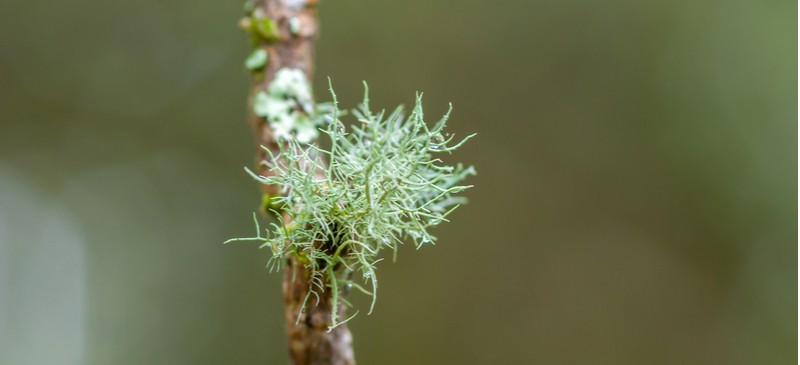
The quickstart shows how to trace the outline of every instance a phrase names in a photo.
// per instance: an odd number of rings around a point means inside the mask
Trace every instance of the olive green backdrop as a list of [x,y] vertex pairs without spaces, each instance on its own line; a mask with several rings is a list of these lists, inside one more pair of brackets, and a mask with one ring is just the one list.
[[[343,105],[356,105],[364,79],[371,84],[373,105],[389,108],[412,101],[415,91],[424,91],[428,114],[433,118],[455,104],[451,130],[461,135],[477,131],[480,135],[453,158],[477,165],[470,204],[452,215],[452,223],[437,229],[439,245],[415,251],[410,245],[401,249],[397,263],[381,263],[379,299],[375,313],[351,321],[359,364],[785,364],[797,362],[797,3],[792,1],[410,0],[406,1],[324,0],[321,5],[322,36],[318,45],[317,97],[326,101],[324,76],[331,76]],[[0,4],[0,364],[287,364],[279,275],[264,270],[269,253],[250,245],[221,246],[223,239],[252,234],[251,213],[259,203],[258,187],[241,169],[252,162],[253,139],[244,119],[249,79],[242,62],[248,51],[246,37],[235,27],[243,8],[240,0],[198,1],[3,0]]]

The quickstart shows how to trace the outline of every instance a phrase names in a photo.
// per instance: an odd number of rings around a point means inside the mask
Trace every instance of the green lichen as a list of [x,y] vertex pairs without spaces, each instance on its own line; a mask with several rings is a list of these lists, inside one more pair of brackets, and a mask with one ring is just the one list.
[[261,208],[264,213],[269,213],[280,212],[283,207],[283,203],[276,197],[274,197],[269,194],[263,194],[262,199],[262,204]]
[[246,68],[252,71],[258,71],[264,68],[267,63],[268,59],[268,53],[265,49],[261,48],[257,48],[249,55],[245,61]]
[[[310,289],[303,306],[318,303],[320,293],[330,291],[334,309],[341,303],[350,304],[339,295],[346,287],[362,292],[372,297],[371,313],[374,308],[377,288],[376,264],[382,260],[382,250],[391,250],[396,258],[398,246],[408,241],[418,248],[437,242],[430,229],[448,220],[448,216],[465,200],[458,195],[470,186],[460,184],[466,177],[476,172],[472,167],[445,164],[438,156],[458,150],[472,135],[454,143],[454,137],[443,132],[450,112],[430,128],[424,120],[421,95],[417,97],[416,104],[408,117],[400,107],[389,113],[371,111],[366,91],[363,103],[352,113],[359,123],[347,130],[339,119],[338,104],[332,89],[333,103],[327,126],[319,130],[330,138],[330,149],[302,142],[299,138],[286,139],[279,153],[275,155],[268,149],[269,159],[263,163],[269,172],[266,177],[247,170],[256,180],[264,184],[281,187],[281,196],[270,197],[269,204],[280,204],[283,213],[293,221],[292,227],[284,226],[281,219],[262,233],[256,221],[257,237],[230,240],[256,240],[272,250],[270,268],[278,270],[289,254],[301,258],[310,277]],[[333,310],[329,329],[348,321],[338,318],[338,310]]]
[[274,22],[269,18],[265,17],[263,18],[253,17],[253,23],[257,34],[267,42],[273,42],[279,39],[278,29]]
[[278,28],[274,21],[267,16],[262,8],[256,6],[251,3],[245,3],[245,12],[246,16],[240,22],[240,26],[251,34],[251,43],[255,46],[264,43],[271,43],[280,39]]

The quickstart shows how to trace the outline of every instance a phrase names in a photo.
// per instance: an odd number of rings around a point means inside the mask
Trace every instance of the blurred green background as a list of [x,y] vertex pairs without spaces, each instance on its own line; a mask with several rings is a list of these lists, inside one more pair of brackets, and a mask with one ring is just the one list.
[[[323,0],[321,6],[322,36],[318,44],[317,95],[327,101],[324,78],[330,75],[345,106],[360,100],[362,79],[371,83],[373,105],[388,108],[413,101],[414,91],[425,91],[427,115],[436,116],[454,102],[451,132],[480,135],[454,157],[477,166],[470,204],[454,214],[452,223],[436,229],[441,243],[417,252],[409,245],[402,249],[397,263],[380,265],[380,297],[375,313],[350,322],[360,364],[788,364],[797,362],[797,3],[792,1],[611,0],[403,1]],[[0,4],[0,364],[288,364],[279,277],[264,270],[269,253],[252,245],[222,246],[223,239],[252,234],[251,214],[260,202],[257,186],[241,169],[253,161],[253,137],[244,120],[249,80],[242,63],[248,51],[247,39],[235,26],[242,12],[242,1],[197,1],[3,0]]]

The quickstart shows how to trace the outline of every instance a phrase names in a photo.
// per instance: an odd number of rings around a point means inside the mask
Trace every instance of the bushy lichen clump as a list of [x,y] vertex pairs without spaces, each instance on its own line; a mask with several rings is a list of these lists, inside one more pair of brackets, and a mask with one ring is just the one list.
[[[331,147],[327,149],[295,139],[286,139],[281,152],[264,162],[270,173],[263,176],[247,171],[261,183],[282,187],[282,195],[271,199],[269,206],[280,207],[276,215],[287,215],[291,224],[273,224],[263,237],[260,230],[255,240],[263,241],[263,246],[272,249],[271,268],[279,269],[288,255],[293,255],[305,265],[311,277],[311,289],[304,305],[313,305],[314,297],[330,289],[334,308],[342,300],[338,294],[344,287],[356,289],[372,296],[371,312],[375,305],[377,282],[375,270],[382,249],[391,249],[396,254],[398,245],[410,240],[418,248],[437,241],[428,229],[448,220],[447,216],[464,200],[456,195],[469,187],[460,183],[475,170],[471,167],[447,165],[436,156],[452,152],[473,136],[454,143],[454,137],[443,133],[449,112],[431,128],[424,122],[421,95],[417,97],[415,106],[409,116],[405,117],[401,106],[390,114],[370,112],[367,92],[361,106],[352,112],[358,121],[348,132],[340,120],[336,98],[332,88],[333,110],[328,116],[328,125],[320,130],[330,138]],[[330,328],[345,322],[336,317],[338,311],[334,310]],[[367,287],[361,286],[354,276],[362,278]]]

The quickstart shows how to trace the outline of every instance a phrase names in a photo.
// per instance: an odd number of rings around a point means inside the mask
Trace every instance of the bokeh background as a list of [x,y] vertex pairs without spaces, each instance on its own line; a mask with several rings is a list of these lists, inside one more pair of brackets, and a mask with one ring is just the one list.
[[[412,101],[415,91],[425,91],[427,115],[436,116],[455,104],[450,130],[460,135],[478,131],[480,136],[453,157],[478,167],[470,204],[454,214],[452,223],[438,228],[439,244],[416,252],[410,245],[401,249],[398,262],[380,265],[380,297],[375,314],[352,320],[357,358],[361,364],[788,364],[797,362],[797,3],[789,0],[748,1],[430,0],[401,1],[327,0],[321,3],[322,36],[318,45],[317,95],[326,101],[324,76],[331,76],[343,105],[356,105],[364,79],[371,84],[373,105],[389,108]],[[241,169],[252,162],[253,139],[244,119],[249,80],[242,63],[249,49],[245,36],[235,27],[243,8],[240,0],[0,1],[0,364],[288,364],[278,275],[264,270],[269,253],[250,245],[222,246],[224,239],[252,234],[251,214],[260,202],[257,186]]]

